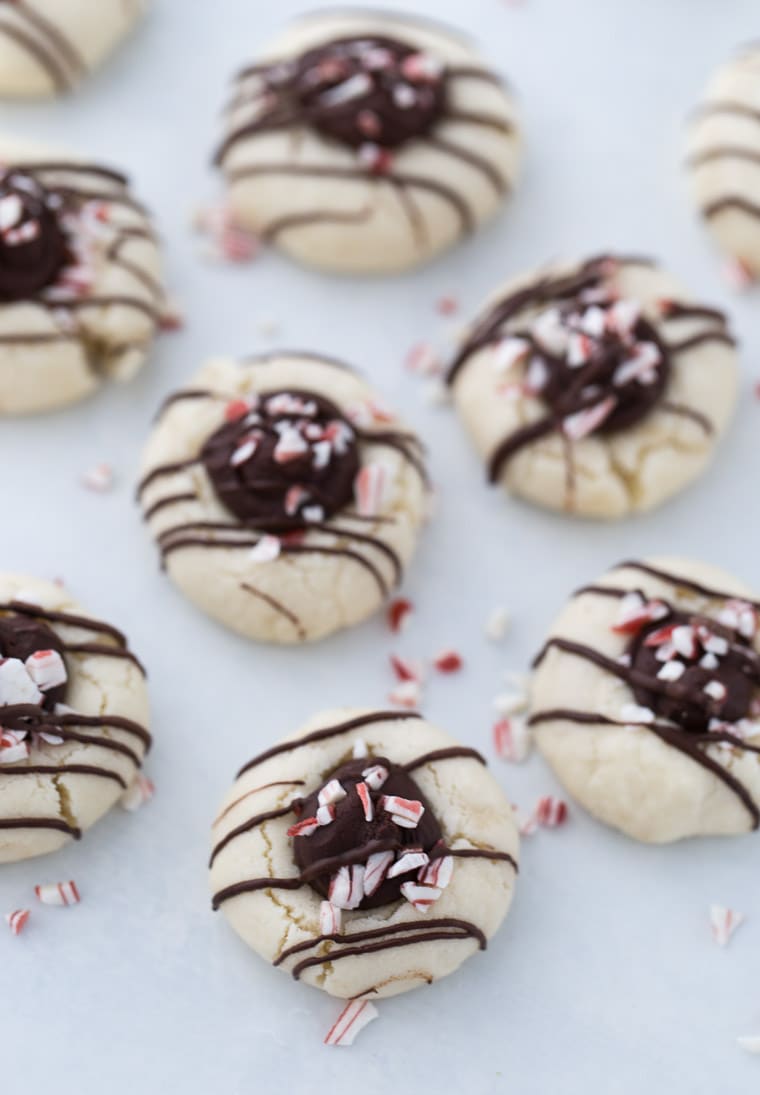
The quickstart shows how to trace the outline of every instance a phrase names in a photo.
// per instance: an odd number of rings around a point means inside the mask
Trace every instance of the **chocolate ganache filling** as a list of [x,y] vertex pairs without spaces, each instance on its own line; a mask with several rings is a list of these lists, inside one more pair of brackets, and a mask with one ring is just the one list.
[[58,209],[60,199],[43,187],[33,175],[11,169],[0,176],[0,301],[11,302],[30,298],[55,282],[61,270],[70,260],[67,238],[59,220]]
[[[65,646],[58,634],[44,622],[21,615],[0,615],[0,662],[13,659],[25,663],[31,658],[44,652],[52,651],[63,657]],[[59,703],[64,701],[67,688],[67,680],[52,687],[42,688],[43,698],[40,706],[46,710],[51,710]],[[0,705],[0,724],[2,724],[2,709]],[[1,702],[12,702],[11,696]]]
[[427,135],[447,109],[443,66],[414,47],[384,36],[353,36],[334,40],[304,53],[297,60],[271,66],[264,73],[266,82],[278,96],[278,107],[286,114],[296,113],[323,135],[353,148],[369,143],[392,149],[412,139]]
[[355,479],[359,470],[359,455],[355,432],[335,405],[324,396],[302,391],[279,391],[231,403],[227,411],[228,420],[203,445],[201,459],[221,502],[243,522],[273,531],[284,531],[323,521],[348,505],[353,499]]
[[[299,822],[293,829],[294,856],[302,877],[321,896],[344,908],[373,908],[396,901],[404,896],[402,885],[416,882],[424,865],[446,853],[440,825],[416,783],[406,770],[381,757],[354,759],[342,765],[331,773],[319,790],[297,803]],[[336,893],[341,867],[360,871],[360,877],[346,877],[346,886],[355,888],[356,892]],[[314,826],[308,824],[309,818],[320,822]]]
[[[736,724],[749,715],[758,684],[758,659],[749,637],[738,629],[706,618],[672,610],[665,618],[648,624],[633,638],[628,651],[635,676],[633,688],[637,703],[689,731],[703,734],[717,723]],[[648,688],[641,676],[651,679],[656,688]]]

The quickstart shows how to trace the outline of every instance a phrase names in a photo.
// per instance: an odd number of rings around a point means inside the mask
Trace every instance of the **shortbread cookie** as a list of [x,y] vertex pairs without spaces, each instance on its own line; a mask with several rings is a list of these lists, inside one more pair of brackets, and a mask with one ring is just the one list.
[[149,0],[9,0],[0,0],[0,97],[45,97],[69,92],[104,60],[147,8]]
[[362,379],[342,363],[299,352],[284,352],[246,360],[219,359],[209,362],[186,388],[171,396],[164,405],[144,455],[139,497],[170,577],[202,610],[249,637],[288,644],[318,638],[362,620],[378,608],[399,579],[413,552],[425,509],[426,481],[419,442],[377,399]]
[[740,260],[751,274],[760,276],[760,42],[745,48],[719,69],[709,84],[704,98],[689,126],[688,163],[694,201],[720,247],[728,254]]
[[165,307],[159,250],[148,212],[132,195],[127,178],[117,171],[36,146],[0,139],[0,300],[0,415],[36,412],[68,404],[91,394],[106,378],[129,379],[143,366]]
[[514,281],[492,299],[470,329],[448,373],[454,402],[487,465],[490,482],[500,482],[510,491],[540,505],[592,517],[611,518],[654,507],[687,485],[704,469],[736,403],[737,375],[735,343],[722,312],[691,301],[669,275],[647,260],[604,255],[575,266],[548,269]]
[[532,721],[538,746],[570,793],[601,820],[644,842],[667,842],[691,836],[744,833],[760,823],[760,643],[757,599],[734,578],[708,565],[674,558],[623,563],[593,585],[578,591],[556,621],[538,661],[532,684]]
[[477,751],[461,746],[417,714],[364,710],[339,710],[317,714],[297,733],[243,766],[214,824],[211,875],[214,908],[222,908],[235,930],[255,951],[296,978],[341,998],[391,996],[439,979],[454,971],[491,938],[508,912],[514,891],[519,842],[512,809]]
[[252,65],[237,75],[225,116],[225,135],[215,158],[227,180],[232,217],[302,263],[336,271],[389,272],[421,264],[473,230],[497,211],[515,182],[519,158],[519,141],[513,99],[500,79],[484,65],[467,39],[445,28],[393,13],[355,11],[314,14],[297,22]]
[[54,851],[77,838],[108,811],[133,783],[149,745],[147,692],[142,668],[119,630],[85,613],[60,586],[32,578],[1,574],[0,583],[0,862],[14,861]]

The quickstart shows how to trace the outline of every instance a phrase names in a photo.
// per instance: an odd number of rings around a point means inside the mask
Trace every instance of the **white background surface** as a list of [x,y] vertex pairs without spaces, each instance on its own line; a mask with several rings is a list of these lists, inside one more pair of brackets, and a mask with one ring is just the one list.
[[[666,552],[705,556],[758,585],[757,452],[760,409],[752,394],[760,342],[759,293],[734,298],[721,281],[719,264],[688,205],[680,162],[684,118],[711,70],[736,44],[758,35],[757,0],[529,0],[516,7],[493,0],[417,0],[417,9],[469,28],[521,93],[528,146],[526,175],[506,214],[484,234],[425,271],[388,281],[346,281],[303,272],[273,254],[242,270],[203,265],[186,226],[193,207],[216,191],[208,163],[227,79],[301,4],[292,0],[159,0],[152,17],[107,69],[67,102],[1,109],[2,127],[64,143],[131,170],[167,241],[170,286],[189,316],[184,332],[163,338],[150,368],[131,386],[109,390],[65,414],[0,424],[2,567],[63,578],[91,610],[125,628],[150,671],[156,746],[147,768],[158,786],[155,801],[134,817],[117,810],[77,845],[52,858],[1,868],[0,912],[32,904],[34,917],[21,939],[0,930],[2,1085],[5,1092],[159,1093],[467,1091],[521,1095],[692,1095],[758,1092],[760,1061],[735,1048],[736,1035],[760,1032],[760,877],[758,836],[648,849],[606,830],[574,808],[567,827],[526,840],[514,912],[489,949],[441,984],[381,1004],[381,1016],[349,1051],[323,1048],[320,1041],[338,1010],[336,1002],[266,967],[209,908],[205,867],[209,822],[237,766],[322,706],[383,703],[391,682],[386,656],[397,647],[380,619],[310,649],[279,650],[249,645],[200,616],[164,579],[131,499],[139,450],[158,402],[213,352],[247,353],[277,342],[341,355],[362,367],[428,440],[441,507],[405,584],[419,611],[400,648],[420,656],[454,643],[469,659],[465,674],[436,681],[426,696],[425,711],[462,740],[486,751],[511,798],[525,806],[557,787],[538,756],[522,769],[503,765],[490,754],[490,703],[505,669],[523,669],[567,593],[624,556]],[[706,299],[731,307],[743,345],[744,396],[737,421],[708,477],[661,512],[607,528],[536,511],[486,489],[482,470],[450,411],[430,408],[400,363],[410,343],[445,332],[433,304],[443,292],[461,295],[467,315],[502,278],[558,254],[581,256],[613,246],[658,255]],[[750,917],[725,953],[711,942],[706,910],[712,901],[739,908]],[[75,878],[85,900],[71,911],[34,905],[34,883]],[[92,495],[78,485],[80,473],[103,459],[114,463],[119,483],[111,495]],[[482,620],[499,601],[515,615],[512,633],[500,648],[482,639]],[[257,326],[270,318],[282,325],[278,338],[263,340]]]

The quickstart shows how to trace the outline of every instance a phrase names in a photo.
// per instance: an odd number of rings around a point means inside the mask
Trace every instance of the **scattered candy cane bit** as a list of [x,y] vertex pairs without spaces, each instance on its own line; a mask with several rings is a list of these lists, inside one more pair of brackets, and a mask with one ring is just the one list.
[[416,827],[425,811],[423,804],[416,800],[410,800],[397,796],[382,795],[380,799],[381,808],[390,813],[397,822],[399,818],[407,822],[411,822],[413,827]]
[[412,346],[406,354],[404,365],[408,371],[422,376],[435,376],[440,374],[442,370],[440,358],[434,346],[428,342],[421,342]]
[[329,885],[328,896],[330,902],[341,909],[350,910],[357,908],[364,896],[364,881],[365,867],[359,863],[346,866],[342,866],[332,878]]
[[396,677],[401,682],[411,681],[422,682],[424,675],[424,669],[423,664],[419,661],[403,658],[397,655],[391,654],[390,659],[391,666]]
[[320,806],[328,805],[340,801],[346,797],[347,793],[338,779],[332,779],[318,792],[318,802]]
[[359,515],[369,517],[376,516],[382,512],[389,479],[387,466],[379,462],[373,462],[362,467],[357,474],[354,484],[354,493]]
[[420,868],[425,868],[429,862],[429,857],[425,852],[409,851],[399,857],[396,861],[389,869],[387,873],[388,878],[396,877],[413,871],[419,871]]
[[399,633],[405,630],[414,611],[412,602],[407,599],[401,598],[397,598],[390,603],[387,612],[387,620],[390,628],[393,633]]
[[27,908],[23,910],[18,910],[5,914],[5,919],[11,932],[15,936],[20,935],[27,923],[31,914]]
[[535,811],[535,817],[538,824],[546,828],[555,828],[564,824],[568,816],[568,809],[565,802],[550,796],[543,796],[538,802]]
[[216,260],[238,263],[248,262],[256,257],[260,249],[260,241],[256,235],[235,222],[230,207],[223,202],[199,210],[194,219],[194,225],[197,231],[208,237],[210,245],[206,252],[206,257]]
[[502,606],[495,606],[489,614],[484,625],[484,631],[487,638],[493,642],[499,642],[506,636],[510,623],[510,615],[506,608]]
[[342,930],[342,918],[343,910],[333,905],[329,901],[323,900],[320,906],[320,934],[327,936],[340,934]]
[[722,947],[726,946],[737,928],[741,925],[745,918],[743,914],[719,905],[711,905],[710,910],[710,921],[713,938],[718,945]]
[[351,1046],[358,1035],[365,1027],[379,1016],[378,1009],[369,1001],[356,999],[348,1002],[329,1031],[324,1040],[324,1045],[337,1046]]
[[65,665],[59,652],[55,650],[39,650],[28,657],[25,662],[25,667],[32,680],[43,693],[64,684],[67,680],[67,673]]
[[155,787],[152,781],[143,774],[139,773],[119,799],[119,805],[129,812],[135,812],[152,799],[155,793]]
[[434,665],[437,671],[444,674],[451,674],[457,672],[462,669],[464,662],[460,654],[454,650],[445,650],[438,654],[434,660]]
[[440,889],[444,889],[450,884],[454,868],[454,858],[450,856],[443,856],[431,861],[419,870],[418,880],[421,884]]
[[385,767],[380,765],[374,765],[362,771],[362,776],[368,787],[372,790],[376,791],[380,789],[387,780],[389,773]]
[[441,897],[442,890],[433,886],[421,885],[413,881],[409,881],[402,884],[400,888],[402,894],[409,903],[419,912],[427,912],[432,905]]
[[400,682],[388,695],[389,702],[397,706],[415,710],[419,705],[421,696],[421,686],[418,680],[411,679]]
[[617,405],[617,399],[613,397],[608,397],[597,404],[568,416],[562,420],[562,429],[565,435],[571,440],[579,441],[593,433],[610,415]]
[[96,493],[105,493],[111,490],[114,484],[114,471],[110,464],[104,462],[96,465],[84,472],[81,477],[81,482],[84,487]]
[[363,882],[364,896],[371,896],[375,893],[386,877],[389,869],[394,860],[394,853],[390,851],[381,851],[370,855],[367,860]]
[[460,302],[458,298],[452,294],[446,294],[438,298],[436,305],[436,310],[440,315],[449,316],[457,313],[460,307]]
[[526,719],[513,714],[510,718],[504,717],[496,721],[493,726],[492,735],[495,752],[502,759],[511,763],[520,763],[526,759],[532,749],[533,739]]
[[23,662],[15,658],[0,659],[0,705],[31,704],[41,703],[42,693],[30,676]]
[[75,882],[71,881],[39,885],[35,886],[35,893],[38,899],[42,904],[61,907],[77,904],[82,900]]
[[755,1035],[751,1036],[741,1036],[737,1038],[737,1046],[747,1052],[753,1054],[760,1054],[760,1035]]
[[364,815],[366,822],[371,822],[374,817],[374,808],[369,787],[365,782],[359,782],[354,785],[362,806]]
[[319,827],[331,824],[335,820],[336,812],[336,807],[332,804],[318,806],[316,813],[316,819]]
[[746,262],[739,258],[735,258],[724,263],[722,272],[724,280],[729,287],[740,292],[746,290],[758,282],[758,276]]
[[289,828],[286,835],[290,837],[309,836],[313,834],[319,826],[319,822],[316,816],[303,819]]
[[281,542],[279,538],[272,535],[268,534],[263,536],[249,552],[249,560],[257,564],[274,561],[279,557],[281,549]]

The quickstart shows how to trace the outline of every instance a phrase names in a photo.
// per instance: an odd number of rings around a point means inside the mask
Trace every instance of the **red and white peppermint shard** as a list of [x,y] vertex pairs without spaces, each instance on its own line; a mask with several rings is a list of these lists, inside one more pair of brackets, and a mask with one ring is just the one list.
[[551,796],[545,796],[540,799],[536,807],[535,816],[539,825],[548,828],[555,828],[560,826],[567,820],[568,812],[566,803]]
[[440,897],[442,893],[441,889],[431,886],[423,885],[410,881],[402,884],[400,888],[402,894],[409,903],[412,904],[416,911],[423,912],[427,912],[430,908]]
[[372,790],[377,791],[383,786],[387,779],[389,774],[387,769],[380,765],[373,765],[362,772],[363,779],[367,785]]
[[320,805],[316,812],[316,818],[319,828],[330,824],[335,820],[336,812],[336,808],[334,804]]
[[357,474],[354,485],[354,490],[358,513],[362,516],[374,516],[381,513],[388,483],[388,472],[385,465],[375,462],[363,466]]
[[99,463],[84,472],[81,478],[82,484],[90,490],[100,493],[104,493],[108,491],[112,488],[114,481],[114,474],[112,466],[107,463]]
[[298,429],[292,426],[286,426],[281,429],[279,439],[274,450],[273,456],[276,463],[285,464],[299,458],[308,451],[309,447],[307,442]]
[[616,407],[618,400],[614,397],[609,397],[592,406],[567,417],[563,420],[562,429],[566,436],[572,440],[581,440],[593,433],[606,420]]
[[10,913],[5,914],[5,918],[11,932],[15,936],[19,936],[24,929],[30,917],[30,910],[16,910]]
[[387,875],[390,878],[399,876],[426,867],[429,862],[429,858],[427,854],[421,851],[412,851],[402,854],[390,868]]
[[394,860],[394,853],[390,851],[382,851],[370,855],[367,859],[363,883],[364,894],[369,897],[374,894],[385,879],[389,869]]
[[511,763],[520,763],[525,760],[531,750],[532,742],[532,736],[526,719],[515,714],[498,720],[493,724],[492,734],[495,751],[500,758]]
[[407,56],[401,63],[401,71],[405,78],[414,83],[420,83],[435,82],[440,76],[443,70],[443,64],[438,58],[426,53],[415,53]]
[[406,629],[414,610],[411,601],[402,598],[398,598],[391,602],[388,608],[387,615],[388,623],[392,632],[399,633]]
[[35,886],[35,893],[38,899],[42,904],[61,907],[78,904],[81,899],[78,889],[74,881],[69,881]]
[[42,650],[36,652],[26,659],[25,666],[27,672],[35,684],[43,693],[64,684],[67,680],[67,671],[63,660],[59,652],[55,650]]
[[758,629],[758,611],[750,604],[740,600],[729,600],[719,614],[718,618],[721,623],[737,631],[746,639],[754,638]]
[[359,164],[368,169],[372,174],[383,175],[389,173],[393,167],[394,157],[391,151],[373,142],[366,142],[360,146],[357,153]]
[[42,701],[43,695],[41,691],[31,678],[23,662],[16,658],[0,659],[0,706],[38,704]]
[[368,1001],[356,999],[348,1002],[329,1031],[324,1040],[324,1044],[332,1046],[350,1046],[361,1031],[371,1022],[378,1017],[379,1013],[375,1005]]
[[410,800],[397,796],[382,795],[380,799],[380,807],[392,815],[394,821],[403,827],[415,828],[426,810],[420,801]]
[[516,365],[525,361],[531,350],[531,344],[523,338],[509,336],[502,339],[494,349],[493,364],[496,371],[500,373],[508,372]]
[[338,779],[332,779],[318,792],[318,801],[320,806],[328,805],[340,801],[346,797],[347,793]]
[[374,817],[374,808],[369,787],[365,782],[360,782],[355,785],[356,791],[362,805],[365,820],[370,823]]
[[281,542],[279,538],[268,534],[263,536],[249,552],[249,561],[259,564],[273,561],[277,559],[281,552]]
[[396,655],[391,654],[390,657],[391,666],[396,677],[400,681],[416,681],[421,682],[424,674],[424,669],[421,662],[403,658]]
[[441,364],[439,356],[433,345],[428,342],[421,342],[412,346],[406,355],[404,364],[406,369],[410,372],[424,376],[433,376],[441,373]]
[[328,896],[330,902],[339,908],[349,910],[357,908],[363,899],[364,893],[364,879],[365,867],[359,863],[346,866],[342,866],[330,881]]
[[457,672],[463,667],[464,663],[463,659],[457,651],[453,650],[445,650],[438,654],[434,661],[434,665],[437,671],[445,674],[449,674]]
[[287,836],[291,837],[308,836],[312,835],[320,825],[317,817],[310,817],[301,820],[292,826],[287,830]]
[[119,803],[122,808],[130,812],[135,812],[153,798],[155,791],[155,787],[151,780],[141,773],[139,773],[121,797]]
[[25,731],[0,730],[0,762],[4,763],[13,763],[28,758],[29,754],[29,746],[25,739],[26,735]]
[[254,405],[251,401],[244,399],[236,399],[228,402],[225,408],[224,415],[226,422],[231,422],[236,421],[245,416],[252,410]]
[[442,890],[450,884],[453,875],[454,865],[454,858],[450,856],[443,856],[431,861],[419,871],[418,880],[422,885],[429,886]]
[[320,935],[327,936],[340,934],[342,930],[342,910],[328,901],[322,901],[320,907]]
[[710,910],[710,921],[712,934],[715,941],[721,947],[726,946],[733,934],[745,919],[743,914],[719,905],[711,905]]
[[415,709],[419,706],[421,694],[420,682],[416,680],[404,680],[395,687],[389,694],[388,698],[392,704],[410,709]]
[[[618,634],[636,634],[647,624],[663,618],[668,615],[668,607],[661,602],[655,600],[646,602],[638,592],[631,592],[623,597],[620,603],[617,621],[612,627],[612,631]],[[653,636],[649,636],[647,642],[653,638]]]

